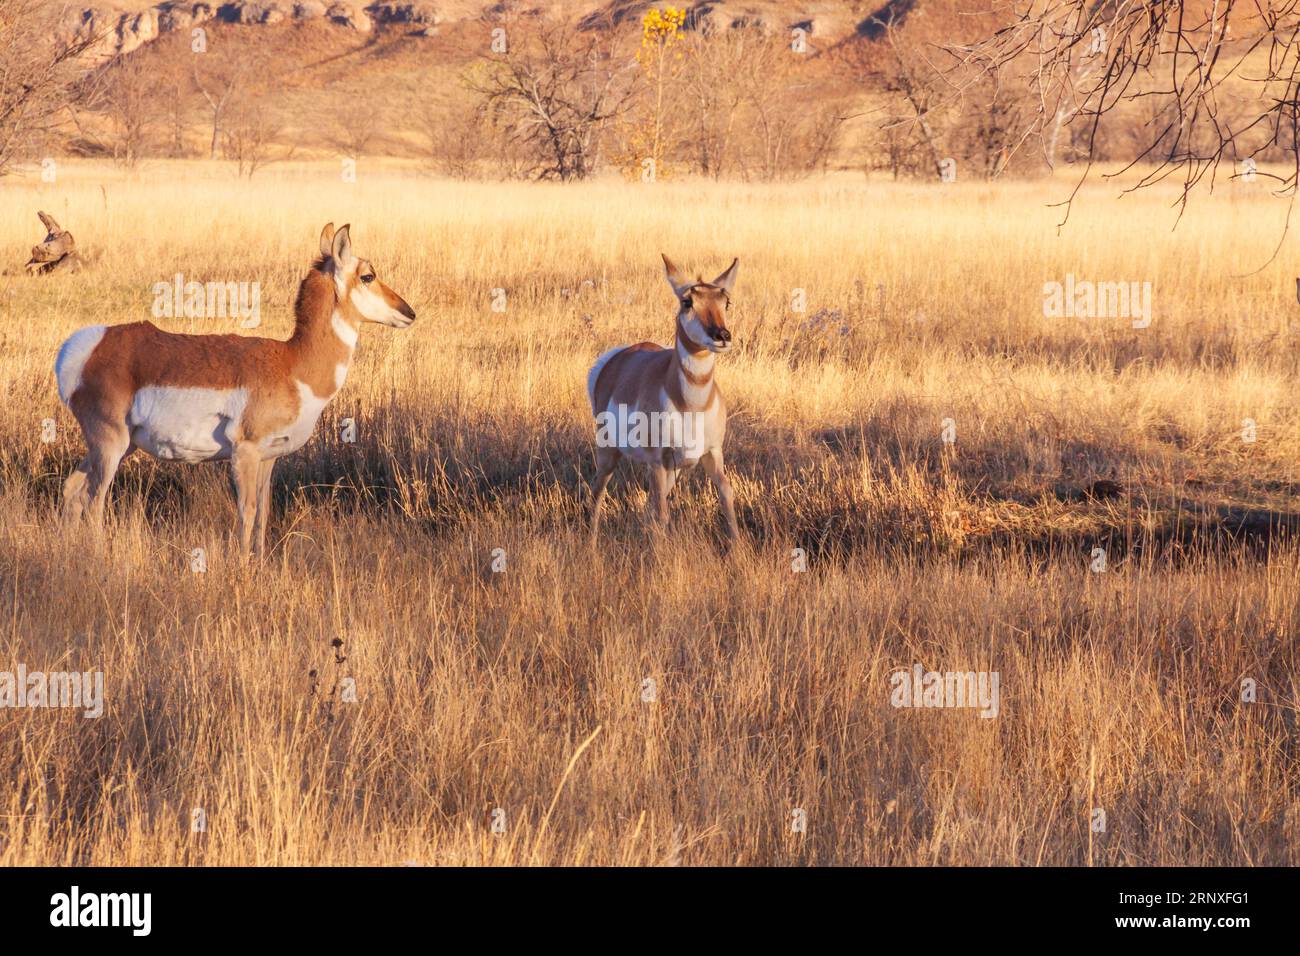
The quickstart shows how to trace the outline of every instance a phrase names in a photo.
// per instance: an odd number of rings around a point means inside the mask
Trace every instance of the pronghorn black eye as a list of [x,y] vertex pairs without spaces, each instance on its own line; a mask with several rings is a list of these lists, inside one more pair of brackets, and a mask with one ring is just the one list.
[[689,311],[693,306],[693,302],[690,296],[685,297],[681,300],[682,308]]
[[361,276],[360,278],[363,283],[368,284],[372,282],[375,278],[375,276],[372,272]]

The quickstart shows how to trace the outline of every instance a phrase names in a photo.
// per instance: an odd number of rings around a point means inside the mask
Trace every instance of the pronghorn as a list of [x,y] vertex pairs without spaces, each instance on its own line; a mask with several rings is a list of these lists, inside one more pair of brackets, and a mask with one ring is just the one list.
[[[587,385],[592,411],[597,421],[597,447],[590,532],[594,541],[599,527],[601,508],[611,474],[622,456],[646,466],[650,477],[649,514],[660,527],[668,521],[668,498],[680,471],[700,463],[717,489],[729,539],[734,542],[738,534],[732,488],[724,470],[723,451],[726,423],[726,408],[713,376],[715,356],[730,350],[732,339],[724,320],[738,268],[738,259],[711,283],[687,280],[667,256],[663,256],[666,277],[679,303],[674,349],[647,342],[613,349],[600,356],[588,374]],[[612,437],[608,429],[611,422],[622,423],[635,420],[630,433],[623,427]]]
[[170,334],[145,321],[110,327],[83,327],[64,342],[54,365],[59,395],[79,420],[89,452],[64,485],[64,515],[74,520],[87,511],[92,522],[101,523],[108,488],[122,459],[138,446],[159,459],[192,462],[230,459],[236,490],[240,553],[247,558],[256,526],[257,551],[264,551],[272,472],[276,459],[305,445],[325,405],[342,387],[364,320],[404,329],[416,318],[411,307],[376,277],[372,263],[354,256],[347,224],[335,233],[332,222],[320,233],[320,254],[299,287],[295,307],[295,329],[288,341],[235,335]]

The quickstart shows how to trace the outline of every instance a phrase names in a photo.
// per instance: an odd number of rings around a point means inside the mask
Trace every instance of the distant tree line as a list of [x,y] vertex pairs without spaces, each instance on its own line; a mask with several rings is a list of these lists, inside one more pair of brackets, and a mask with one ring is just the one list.
[[1269,5],[1188,5],[1170,0],[1037,0],[951,19],[900,16],[892,3],[870,24],[870,41],[816,47],[812,36],[749,25],[711,31],[692,29],[682,8],[651,7],[639,21],[597,24],[523,17],[500,29],[448,90],[413,88],[400,106],[341,90],[324,107],[286,81],[290,64],[252,44],[220,44],[198,51],[202,38],[177,30],[126,56],[96,63],[84,55],[97,38],[56,39],[56,10],[38,0],[0,0],[0,173],[53,149],[109,156],[126,167],[156,156],[226,159],[245,177],[303,147],[354,159],[377,154],[418,155],[443,175],[575,181],[607,168],[642,181],[694,176],[762,181],[802,178],[834,167],[886,172],[894,177],[995,179],[1099,162],[1147,163],[1151,181],[1181,170],[1187,189],[1225,163],[1289,163],[1280,185],[1293,189],[1300,166],[1299,0]]

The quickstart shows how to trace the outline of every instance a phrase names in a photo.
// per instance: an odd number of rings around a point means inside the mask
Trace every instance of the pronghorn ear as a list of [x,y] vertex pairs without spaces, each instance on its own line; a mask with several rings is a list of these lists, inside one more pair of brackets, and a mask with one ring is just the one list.
[[350,224],[346,224],[335,233],[332,244],[332,256],[337,264],[346,264],[352,260],[352,253],[350,241]]
[[58,233],[60,228],[52,216],[42,211],[38,211],[37,216],[50,233]]
[[319,248],[321,256],[327,259],[331,257],[332,253],[332,243],[334,236],[334,224],[331,222],[325,225],[320,236]]
[[680,298],[693,283],[684,277],[679,269],[666,255],[661,253],[665,268],[666,279],[673,289],[675,296]]
[[719,287],[729,294],[732,292],[738,269],[738,258],[735,258],[729,268],[713,280],[712,285]]

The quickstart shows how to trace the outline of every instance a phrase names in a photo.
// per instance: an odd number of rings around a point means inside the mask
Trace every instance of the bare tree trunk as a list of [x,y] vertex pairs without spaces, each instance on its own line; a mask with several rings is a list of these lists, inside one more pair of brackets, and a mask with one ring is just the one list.
[[921,100],[917,83],[898,40],[895,26],[892,20],[885,25],[887,38],[898,68],[896,77],[899,88],[911,107],[937,176],[941,178],[943,174],[942,157],[936,143],[936,137],[928,119],[928,108]]

